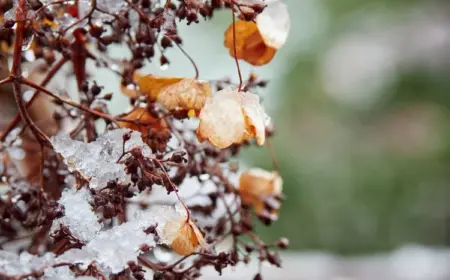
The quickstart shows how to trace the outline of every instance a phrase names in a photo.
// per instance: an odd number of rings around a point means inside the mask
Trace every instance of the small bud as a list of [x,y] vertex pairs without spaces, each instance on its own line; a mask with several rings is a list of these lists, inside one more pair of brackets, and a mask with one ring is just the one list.
[[113,95],[113,93],[107,93],[109,94],[105,94],[103,97],[104,100],[108,100],[108,101],[112,99]]
[[254,280],[262,280],[262,277],[260,273],[259,273],[255,275],[253,279]]
[[35,11],[39,9],[43,6],[42,2],[38,0],[30,0],[29,2],[31,9]]
[[96,25],[94,25],[94,24],[90,26],[89,32],[91,36],[95,38],[99,38],[105,30],[104,31],[103,27]]
[[13,9],[13,2],[15,1],[11,0],[0,0],[0,9],[3,13],[9,11],[12,7]]
[[95,83],[95,81],[91,88],[91,93],[95,96],[99,95],[100,94],[102,89],[104,88],[99,86]]
[[252,246],[248,244],[246,244],[245,247],[246,252],[250,253],[254,250],[253,246]]
[[171,161],[175,162],[176,163],[183,163],[187,161],[184,157],[186,154],[185,152],[175,152],[171,157]]
[[129,132],[122,135],[122,137],[124,142],[125,142],[131,139],[131,132]]
[[7,19],[9,20],[5,20],[4,23],[4,27],[8,29],[12,28],[15,24],[15,21],[11,19]]
[[161,38],[161,45],[163,49],[164,47],[164,49],[172,46],[172,43],[170,38],[166,36],[163,36],[162,40]]
[[170,63],[166,56],[162,55],[160,58],[160,65],[163,66],[168,65]]
[[267,260],[273,265],[278,266],[276,267],[281,267],[281,261],[278,254],[274,252],[268,252],[267,255]]
[[276,242],[276,246],[281,249],[286,249],[289,245],[289,240],[286,238],[282,238]]

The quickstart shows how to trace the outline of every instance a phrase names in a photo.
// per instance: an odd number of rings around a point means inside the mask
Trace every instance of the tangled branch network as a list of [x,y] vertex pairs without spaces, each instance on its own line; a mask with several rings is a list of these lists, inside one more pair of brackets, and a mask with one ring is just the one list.
[[[0,174],[0,279],[199,279],[203,268],[211,266],[220,274],[224,268],[255,260],[281,266],[278,250],[289,246],[285,238],[265,243],[253,230],[258,221],[269,227],[277,219],[282,200],[282,182],[274,156],[274,171],[253,168],[242,170],[237,163],[238,153],[250,145],[269,146],[274,127],[261,104],[258,91],[268,83],[253,73],[243,80],[240,63],[248,63],[256,67],[269,63],[286,41],[289,30],[289,16],[286,5],[278,0],[0,0]],[[230,26],[224,32],[224,48],[236,62],[235,74],[239,79],[236,83],[225,77],[209,81],[203,80],[194,59],[183,46],[184,37],[177,29],[178,24],[213,24],[213,16],[218,12],[230,14]],[[145,73],[144,66],[158,63],[163,69],[179,62],[170,60],[165,51],[172,48],[179,50],[193,66],[195,76],[171,77]],[[90,78],[93,69],[105,69],[116,77],[118,93],[105,92],[103,86]],[[120,114],[110,113],[108,103],[117,93],[129,97],[129,108]],[[122,58],[113,57],[110,50],[115,47],[125,50]],[[254,277],[262,280],[261,264]]]

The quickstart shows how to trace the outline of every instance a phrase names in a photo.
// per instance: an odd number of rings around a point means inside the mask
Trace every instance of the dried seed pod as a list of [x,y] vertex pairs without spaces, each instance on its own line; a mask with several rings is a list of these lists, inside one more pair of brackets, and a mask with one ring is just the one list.
[[207,99],[211,94],[211,88],[209,84],[210,83],[198,81],[194,79],[184,79],[179,82],[166,87],[161,90],[157,97],[157,101],[163,105],[167,109],[171,111],[176,110],[191,110],[200,111],[203,107]]
[[170,85],[180,82],[184,78],[174,77],[161,77],[153,75],[143,75],[135,72],[133,76],[133,80],[139,86],[139,91],[134,88],[130,88],[122,85],[121,88],[122,93],[130,97],[136,97],[140,95],[139,92],[143,94],[148,96],[149,99],[154,100],[156,99],[161,90]]
[[263,145],[265,141],[265,126],[269,119],[264,110],[259,103],[259,96],[246,92],[239,92],[230,88],[227,88],[216,93],[213,98],[208,99],[199,115],[200,122],[197,133],[199,140],[208,140],[213,145],[218,148],[226,148],[236,143],[238,144],[252,137],[255,137],[258,145]]
[[[264,203],[265,199],[275,195],[280,195],[282,191],[282,179],[277,172],[269,172],[262,169],[255,168],[246,171],[242,173],[239,179],[239,193],[243,203],[246,205],[251,205],[254,207],[256,214],[263,214],[266,208]],[[276,214],[277,210],[273,208],[272,214]]]
[[[277,50],[283,46],[286,41],[290,27],[290,22],[288,10],[286,5],[280,1],[271,1],[263,12],[256,17],[256,22],[240,20],[236,22],[234,27],[235,31],[235,36],[233,36],[233,24],[231,24],[225,32],[225,39],[224,44],[229,50],[230,55],[238,59],[242,59],[251,64],[257,66],[263,65],[269,63],[273,58]],[[236,45],[236,55],[235,52],[234,45]]]
[[[229,50],[230,55],[238,59],[242,59],[251,64],[257,66],[263,65],[269,63],[276,53],[276,49],[269,47],[264,43],[263,39],[258,30],[256,23],[249,21],[240,20],[235,23],[235,29],[236,35],[234,41],[233,30],[233,24],[231,24],[225,32],[225,39],[224,44]],[[236,46],[236,54],[235,52],[234,43]]]
[[188,255],[194,252],[198,246],[205,248],[206,244],[203,235],[193,221],[184,217],[182,217],[176,221],[171,221],[167,222],[164,228],[164,234],[165,238],[169,241],[171,248],[177,253],[181,255]]

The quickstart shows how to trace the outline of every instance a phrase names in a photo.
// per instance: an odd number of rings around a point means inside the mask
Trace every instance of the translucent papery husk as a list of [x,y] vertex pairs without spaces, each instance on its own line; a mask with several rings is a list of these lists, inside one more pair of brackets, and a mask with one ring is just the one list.
[[131,86],[121,86],[122,93],[130,97],[137,97],[143,95],[151,100],[155,100],[160,92],[166,87],[180,82],[184,78],[176,77],[164,77],[153,75],[143,75],[135,72],[133,76],[134,81],[138,87],[138,88]]
[[183,218],[176,222],[170,222],[166,224],[164,228],[164,232],[171,238],[170,247],[177,253],[181,255],[190,255],[196,250],[198,246],[205,248],[206,246],[203,235],[198,228],[192,221],[187,219],[183,217]]
[[161,90],[157,97],[157,101],[163,105],[166,109],[170,111],[179,110],[193,110],[197,112],[201,110],[206,102],[207,98],[211,96],[211,88],[209,83],[200,81],[193,79],[184,79],[179,82],[168,86]]
[[234,144],[238,144],[250,138],[255,137],[258,145],[263,145],[265,140],[265,128],[268,118],[259,102],[259,97],[249,92],[238,92],[238,90],[228,88],[218,92],[210,99],[206,103],[199,115],[200,123],[196,133],[200,141],[207,140],[214,146],[221,149],[226,148]]
[[269,63],[273,58],[277,49],[266,45],[257,27],[256,23],[249,21],[240,20],[235,22],[235,38],[233,35],[233,24],[231,24],[225,32],[225,39],[224,44],[229,50],[230,55],[238,59],[242,59],[255,66],[260,66]]
[[[265,199],[273,196],[277,196],[281,195],[282,189],[282,179],[277,172],[269,172],[265,170],[257,168],[253,168],[242,173],[239,179],[239,185],[238,190],[243,203],[247,205],[251,205],[254,207],[256,214],[262,214],[265,210]],[[277,214],[277,211],[274,211],[273,214]]]

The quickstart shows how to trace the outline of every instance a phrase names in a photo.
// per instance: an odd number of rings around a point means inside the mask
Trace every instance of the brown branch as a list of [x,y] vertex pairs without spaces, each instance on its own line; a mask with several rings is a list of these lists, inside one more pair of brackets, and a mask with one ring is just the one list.
[[22,75],[21,69],[22,49],[22,45],[24,40],[26,24],[27,4],[25,0],[19,0],[18,6],[16,10],[16,31],[15,36],[14,47],[13,64],[12,64],[10,77],[12,78],[13,82],[13,87],[14,95],[21,117],[30,128],[38,142],[45,141],[48,145],[50,142],[49,138],[36,126],[31,118],[28,113],[24,105],[20,87],[20,83]]
[[72,28],[83,21],[84,20],[90,18],[94,11],[95,11],[97,3],[97,0],[91,0],[91,7],[87,14],[85,15],[77,21],[73,23],[67,27],[63,30],[62,29],[61,34],[63,37],[65,33]]
[[238,90],[241,91],[243,82],[240,66],[239,62],[237,58],[236,36],[236,23],[235,16],[234,7],[232,4],[231,9],[232,15],[233,33],[233,48],[234,56],[237,68],[239,79],[239,85]]
[[[62,57],[49,71],[44,79],[41,83],[40,85],[44,87],[48,84],[55,75],[68,60],[66,57]],[[18,111],[15,116],[11,122],[8,125],[1,136],[0,137],[0,141],[4,141],[10,132],[18,125],[22,118],[21,119],[21,115]],[[30,100],[25,104],[25,108],[29,108],[31,106],[38,96],[40,92],[39,90],[36,90]],[[11,77],[6,78],[12,81]]]
[[197,66],[195,62],[191,56],[182,48],[180,44],[179,44],[173,40],[172,40],[184,55],[186,56],[193,66],[195,71],[195,79],[198,79],[199,77],[199,71]]
[[81,110],[88,113],[112,122],[117,123],[116,119],[110,115],[97,111],[85,106],[68,99],[65,99],[53,93],[47,89],[43,87],[38,85],[31,81],[27,79],[22,79],[22,83],[32,87],[56,99],[61,102]]

